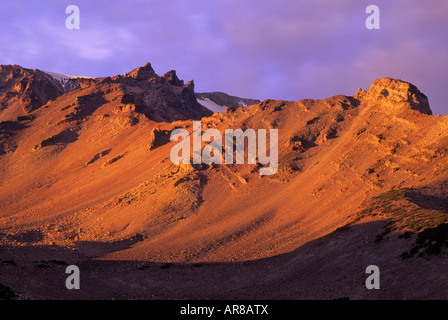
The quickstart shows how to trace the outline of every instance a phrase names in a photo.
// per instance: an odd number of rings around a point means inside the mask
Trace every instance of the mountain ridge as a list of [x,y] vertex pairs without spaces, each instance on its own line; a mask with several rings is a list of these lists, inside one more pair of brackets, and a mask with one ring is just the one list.
[[[391,253],[364,254],[362,260],[377,259],[379,266],[391,261],[399,273],[401,259],[408,259],[405,266],[412,266],[412,275],[421,271],[416,255],[423,254],[439,270],[446,252],[444,227],[448,221],[448,197],[444,188],[448,180],[448,117],[432,116],[427,97],[414,86],[404,81],[388,78],[376,79],[367,91],[361,89],[352,96],[339,95],[320,100],[306,99],[297,101],[265,100],[259,103],[218,113],[205,112],[197,104],[192,81],[185,84],[171,71],[160,77],[154,74],[149,64],[124,75],[91,80],[84,79],[80,88],[61,95],[23,116],[0,123],[0,137],[3,148],[0,158],[0,243],[8,248],[48,247],[72,250],[85,257],[106,262],[127,261],[180,264],[253,262],[256,269],[259,261],[282,261],[289,266],[283,271],[277,270],[274,277],[284,281],[300,270],[313,277],[302,263],[304,247],[344,255],[344,245],[355,239],[360,243],[351,245],[361,251],[363,242],[372,253],[380,247]],[[201,120],[202,130],[213,128],[223,133],[226,129],[278,129],[279,167],[275,175],[262,177],[258,173],[258,165],[172,164],[169,153],[175,143],[167,138],[174,129],[183,128],[191,133],[193,120]],[[338,269],[336,265],[316,251],[322,268]],[[363,272],[366,268],[354,259],[353,264]],[[440,251],[431,258],[427,253],[436,250],[440,244]],[[403,288],[413,281],[408,279],[396,288]],[[343,266],[343,259],[335,257],[335,261]],[[339,239],[336,246],[331,235]]]

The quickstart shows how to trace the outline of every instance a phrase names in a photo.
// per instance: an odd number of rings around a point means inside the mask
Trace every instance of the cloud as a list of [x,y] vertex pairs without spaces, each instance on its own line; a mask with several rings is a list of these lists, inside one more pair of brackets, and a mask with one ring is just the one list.
[[103,76],[126,72],[149,61],[159,74],[175,68],[185,80],[194,78],[198,91],[224,91],[230,94],[258,98],[296,99],[305,98],[323,98],[337,93],[352,94],[359,87],[367,88],[375,78],[385,76],[397,77],[414,83],[429,96],[430,102],[436,113],[448,114],[444,101],[448,48],[447,21],[448,5],[445,0],[413,1],[376,1],[381,11],[381,30],[367,30],[364,24],[366,3],[355,0],[330,1],[250,0],[207,1],[203,0],[148,0],[76,1],[81,11],[81,30],[65,30],[65,6],[72,4],[67,0],[43,0],[38,2],[18,0],[1,2],[0,7],[0,26],[3,31],[0,35],[0,63],[15,63],[57,72],[93,76]]

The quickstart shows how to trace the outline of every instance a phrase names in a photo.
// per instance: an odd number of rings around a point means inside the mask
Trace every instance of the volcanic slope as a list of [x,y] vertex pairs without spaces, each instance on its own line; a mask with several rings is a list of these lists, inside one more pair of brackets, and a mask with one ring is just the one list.
[[[447,181],[448,117],[432,116],[427,98],[413,85],[403,81],[386,78],[375,80],[368,91],[359,90],[354,96],[336,96],[321,100],[279,101],[269,100],[250,106],[212,115],[196,101],[193,81],[184,85],[173,71],[158,77],[149,64],[124,75],[98,79],[78,79],[84,83],[80,88],[61,95],[15,119],[0,123],[2,147],[0,159],[0,232],[2,244],[6,246],[33,246],[46,245],[75,248],[103,260],[141,260],[157,262],[231,262],[260,259],[287,253],[345,226],[374,221],[389,221],[387,228],[372,231],[386,237],[392,230],[400,234],[416,233],[446,224],[444,185]],[[175,127],[192,131],[192,120],[200,120],[203,129],[216,128],[222,132],[227,128],[278,129],[279,167],[276,175],[260,176],[260,165],[175,165],[170,160],[170,150],[177,142],[170,142],[170,133]],[[439,208],[424,206],[431,197],[439,199]],[[422,215],[411,210],[415,202]],[[409,216],[398,209],[408,206]],[[390,204],[392,200],[402,201],[401,205]],[[113,244],[103,250],[101,244]],[[118,245],[124,241],[130,242],[127,246]]]

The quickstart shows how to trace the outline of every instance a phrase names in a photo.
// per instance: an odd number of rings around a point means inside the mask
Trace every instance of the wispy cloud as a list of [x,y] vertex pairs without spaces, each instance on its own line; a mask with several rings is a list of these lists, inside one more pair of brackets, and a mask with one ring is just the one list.
[[48,0],[37,1],[7,0],[0,3],[0,63],[14,63],[64,73],[94,76],[103,76],[126,72],[149,61],[159,73],[176,68],[180,76],[188,80],[194,77],[198,91],[225,91],[231,94],[259,98],[280,98],[293,100],[303,98],[321,98],[338,93],[353,94],[358,87],[367,87],[377,77],[390,76],[413,82],[427,94],[435,112],[445,114],[448,110],[444,104],[448,55],[448,5],[446,0],[412,1],[399,0],[393,1],[377,0],[381,13],[381,29],[370,31],[364,27],[366,3],[358,0],[331,1],[327,0],[305,1],[230,0],[224,1],[192,0],[149,0],[75,1],[81,10],[81,30],[65,30],[65,8],[72,1]]

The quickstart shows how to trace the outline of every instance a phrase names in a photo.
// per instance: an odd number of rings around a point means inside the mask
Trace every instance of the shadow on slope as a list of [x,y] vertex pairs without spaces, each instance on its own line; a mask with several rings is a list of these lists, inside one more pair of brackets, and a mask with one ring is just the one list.
[[[23,299],[337,299],[343,297],[354,299],[448,299],[448,261],[444,252],[438,256],[404,259],[399,255],[410,246],[415,237],[399,238],[399,233],[391,232],[380,242],[375,241],[377,234],[388,221],[380,220],[352,225],[337,230],[328,235],[310,242],[290,253],[260,260],[235,263],[217,263],[171,264],[146,261],[112,261],[96,260],[95,255],[99,256],[106,251],[117,249],[113,244],[83,243],[77,249],[48,246],[33,247],[29,246],[20,247],[4,246],[0,248],[0,283]],[[65,281],[68,276],[65,272],[66,266],[71,264],[77,265],[81,273],[81,290],[69,290],[65,289]],[[366,267],[373,264],[379,266],[381,273],[381,290],[366,290]],[[122,247],[132,245],[132,241],[117,244]]]

